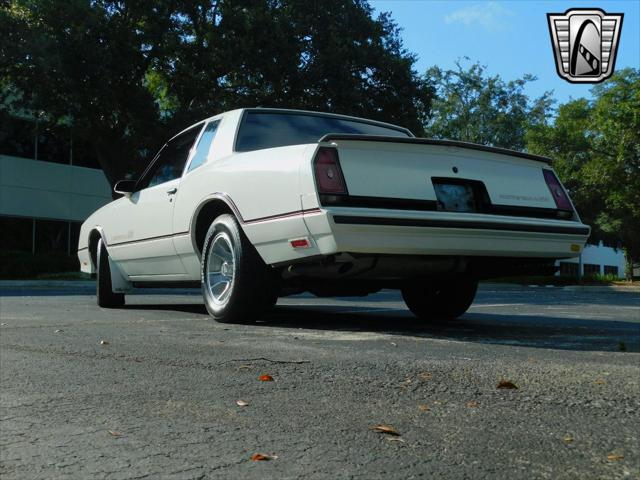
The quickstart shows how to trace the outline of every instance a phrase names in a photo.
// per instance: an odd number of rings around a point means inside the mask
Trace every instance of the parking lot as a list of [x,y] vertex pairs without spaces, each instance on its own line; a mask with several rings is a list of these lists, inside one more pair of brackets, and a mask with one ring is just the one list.
[[[554,288],[505,289],[484,286],[467,315],[447,325],[425,325],[410,315],[397,292],[385,291],[367,298],[323,299],[303,295],[281,299],[273,312],[253,325],[219,325],[209,318],[196,291],[129,295],[125,310],[98,309],[89,287],[33,288],[0,288],[0,417],[1,441],[0,474],[4,478],[162,478],[189,479],[212,478],[639,478],[640,467],[640,294]],[[251,461],[256,452],[271,456],[271,461]],[[378,424],[394,429],[387,434],[375,430]],[[274,381],[260,381],[265,374]]]

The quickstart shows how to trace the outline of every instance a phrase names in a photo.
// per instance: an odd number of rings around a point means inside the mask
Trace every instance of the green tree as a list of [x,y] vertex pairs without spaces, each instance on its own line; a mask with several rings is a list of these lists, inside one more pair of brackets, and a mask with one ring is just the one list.
[[425,125],[427,135],[437,138],[444,138],[520,150],[526,148],[525,136],[527,130],[531,125],[544,124],[553,103],[549,92],[532,101],[524,92],[526,84],[535,80],[534,76],[526,75],[521,79],[505,82],[499,75],[493,76],[487,75],[485,66],[475,63],[466,68],[458,61],[454,70],[443,70],[436,66],[430,68],[425,75],[426,84],[435,92],[435,98],[432,103],[431,115]]
[[75,137],[91,142],[110,183],[145,165],[145,159],[171,134],[202,118],[230,109],[255,105],[323,110],[370,117],[404,125],[419,134],[431,101],[431,92],[413,70],[415,58],[402,47],[398,28],[387,13],[373,19],[373,10],[365,0],[327,0],[319,3],[302,0],[139,0],[135,1],[87,0],[10,0],[0,5],[0,105],[6,109],[44,112],[43,118],[52,123],[64,122],[72,124]]
[[167,2],[133,2],[129,5],[118,2],[71,0],[63,2],[53,0],[11,1],[0,7],[0,90],[3,96],[1,104],[5,111],[26,111],[51,124],[63,123],[72,125],[75,138],[90,142],[109,181],[114,184],[125,172],[139,168],[137,164],[147,149],[157,147],[157,138],[162,129],[156,122],[158,115],[156,104],[145,83],[146,73],[175,32],[169,25],[175,12]]
[[631,274],[632,264],[640,262],[640,70],[629,68],[617,72],[611,79],[592,88],[593,100],[577,99],[560,106],[557,116],[551,125],[536,125],[527,133],[527,145],[530,151],[551,157],[554,161],[554,167],[569,190],[584,221],[593,226],[592,240],[603,240],[623,245],[627,254],[627,275]]

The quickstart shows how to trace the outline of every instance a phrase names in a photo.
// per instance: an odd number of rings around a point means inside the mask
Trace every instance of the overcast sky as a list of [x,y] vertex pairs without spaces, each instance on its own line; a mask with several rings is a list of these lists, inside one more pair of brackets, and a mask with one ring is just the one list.
[[446,69],[454,67],[455,59],[466,56],[487,66],[490,74],[498,74],[508,81],[529,72],[539,79],[528,87],[527,92],[530,96],[538,96],[546,90],[554,90],[554,97],[561,102],[589,95],[590,86],[571,84],[559,78],[556,72],[547,23],[546,13],[563,13],[570,8],[600,8],[609,13],[624,13],[624,17],[615,70],[628,66],[640,68],[640,0],[606,1],[516,1],[370,0],[371,5],[378,11],[390,11],[394,19],[403,30],[402,35],[405,47],[410,51],[418,55],[417,70],[422,74],[429,66],[436,65]]

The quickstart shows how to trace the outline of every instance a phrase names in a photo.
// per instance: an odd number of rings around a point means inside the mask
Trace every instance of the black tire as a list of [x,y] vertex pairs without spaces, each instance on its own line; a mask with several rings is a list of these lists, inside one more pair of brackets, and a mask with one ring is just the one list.
[[[244,323],[256,320],[263,313],[276,303],[279,290],[279,276],[276,270],[266,265],[241,229],[235,217],[230,214],[223,214],[215,219],[208,231],[203,244],[201,267],[201,281],[203,296],[207,310],[216,321],[224,323]],[[222,285],[215,289],[214,285]]]
[[426,281],[405,286],[402,290],[402,296],[409,310],[420,319],[429,321],[452,320],[464,314],[472,304],[476,294],[478,284],[477,280],[461,277],[438,283]]
[[122,293],[114,293],[112,289],[111,273],[108,259],[109,259],[108,253],[101,238],[99,239],[97,247],[97,275],[96,290],[97,302],[100,307],[107,308],[113,308],[122,307],[125,303],[125,295]]

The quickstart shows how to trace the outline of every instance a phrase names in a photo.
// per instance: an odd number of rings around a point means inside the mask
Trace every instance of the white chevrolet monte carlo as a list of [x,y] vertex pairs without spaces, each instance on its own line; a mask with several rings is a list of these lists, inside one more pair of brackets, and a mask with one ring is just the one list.
[[84,222],[80,234],[78,254],[83,272],[97,275],[97,301],[102,308],[123,306],[125,294],[135,287],[201,286],[206,306],[213,318],[222,322],[250,321],[275,304],[278,297],[307,291],[319,296],[362,296],[385,288],[400,289],[408,308],[422,320],[455,318],[465,313],[473,301],[479,279],[553,272],[555,259],[579,256],[591,230],[583,224],[546,158],[513,151],[459,142],[416,138],[405,128],[370,120],[332,114],[290,110],[254,108],[230,111],[201,121],[168,140],[138,180],[120,180],[113,189],[124,196],[99,209]]

